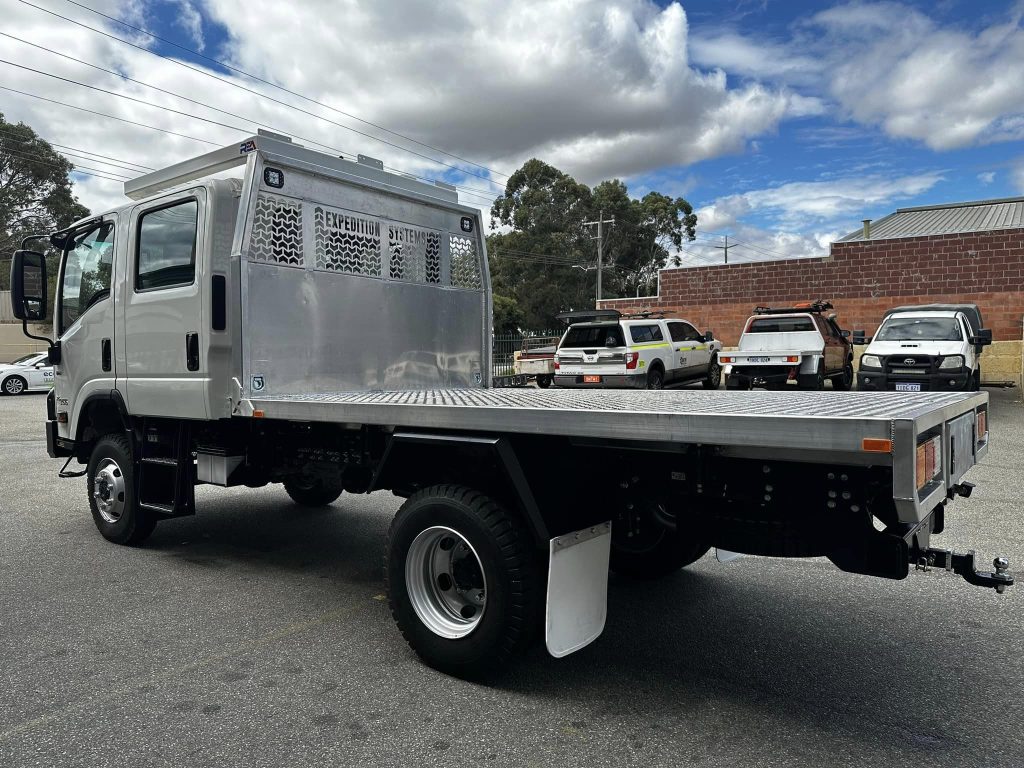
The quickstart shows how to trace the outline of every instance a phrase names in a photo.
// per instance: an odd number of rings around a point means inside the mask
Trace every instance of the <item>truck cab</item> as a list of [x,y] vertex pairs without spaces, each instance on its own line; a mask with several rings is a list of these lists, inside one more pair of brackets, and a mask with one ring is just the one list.
[[936,305],[897,307],[887,312],[873,338],[865,339],[862,332],[855,335],[855,341],[869,344],[861,358],[858,373],[858,387],[863,390],[920,392],[925,391],[976,391],[980,389],[981,377],[980,359],[983,347],[991,343],[991,331],[981,328],[982,318],[977,305]]

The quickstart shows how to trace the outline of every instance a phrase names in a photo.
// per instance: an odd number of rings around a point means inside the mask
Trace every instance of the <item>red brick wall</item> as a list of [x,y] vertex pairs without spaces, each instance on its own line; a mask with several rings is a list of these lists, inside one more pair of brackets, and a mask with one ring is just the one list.
[[687,318],[702,330],[711,330],[728,345],[736,344],[743,324],[755,305],[781,306],[819,298],[833,301],[841,327],[873,333],[885,310],[900,304],[933,303],[978,303],[995,340],[1021,340],[1024,311],[1024,228],[992,232],[833,244],[828,258],[661,270],[659,298],[605,300],[599,305],[624,311],[659,310]]

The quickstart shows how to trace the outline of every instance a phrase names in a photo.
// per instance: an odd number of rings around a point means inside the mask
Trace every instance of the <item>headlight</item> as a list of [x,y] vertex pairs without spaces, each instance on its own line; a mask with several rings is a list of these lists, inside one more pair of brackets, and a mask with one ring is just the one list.
[[879,357],[875,355],[863,355],[860,360],[860,367],[878,368],[882,367]]
[[963,367],[964,363],[964,357],[961,355],[951,355],[953,356],[948,356],[943,359],[939,367],[941,369],[958,369]]

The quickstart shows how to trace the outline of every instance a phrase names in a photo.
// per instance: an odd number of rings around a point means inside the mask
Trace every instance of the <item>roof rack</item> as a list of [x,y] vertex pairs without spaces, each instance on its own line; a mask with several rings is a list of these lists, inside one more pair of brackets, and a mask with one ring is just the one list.
[[648,310],[639,312],[623,315],[624,318],[629,319],[647,319],[651,318],[658,319],[663,319],[666,314],[662,311],[652,311]]
[[563,321],[567,324],[587,322],[607,322],[618,321],[622,316],[619,311],[612,309],[594,309],[592,310],[580,310],[568,311],[556,314],[556,319]]
[[758,315],[787,314],[807,312],[814,313],[822,313],[834,308],[831,302],[820,300],[816,301],[799,303],[787,308],[776,308],[761,306],[754,307],[753,314]]

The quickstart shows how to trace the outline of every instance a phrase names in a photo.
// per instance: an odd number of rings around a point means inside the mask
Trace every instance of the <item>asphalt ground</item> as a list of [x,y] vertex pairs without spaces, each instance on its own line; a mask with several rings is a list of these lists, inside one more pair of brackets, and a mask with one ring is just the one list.
[[[259,490],[199,488],[197,516],[163,523],[143,548],[116,547],[99,537],[88,513],[83,480],[58,480],[60,463],[45,456],[43,395],[0,399],[0,766],[365,766],[377,765],[656,766],[1024,766],[1024,584],[999,596],[944,573],[914,574],[901,583],[844,574],[822,560],[792,561],[750,558],[723,565],[710,556],[663,582],[640,584],[611,579],[608,629],[590,648],[558,661],[538,649],[487,687],[448,677],[421,665],[394,628],[382,591],[381,563],[386,529],[399,501],[388,494],[343,498],[327,511],[296,507],[278,485]],[[938,545],[977,549],[986,562],[999,553],[1024,566],[1024,537],[1019,498],[1024,482],[1024,407],[1013,390],[992,392],[993,449],[968,478],[979,485],[972,498],[954,503]]]

